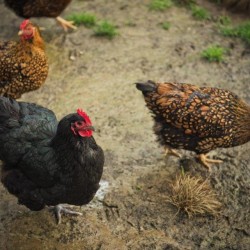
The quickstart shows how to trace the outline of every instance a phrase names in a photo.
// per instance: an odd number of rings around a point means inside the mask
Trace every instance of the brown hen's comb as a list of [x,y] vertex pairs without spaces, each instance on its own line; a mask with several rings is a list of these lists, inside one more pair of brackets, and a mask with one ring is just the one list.
[[20,25],[20,30],[23,30],[30,22],[30,20],[28,19],[24,20]]
[[86,123],[86,124],[91,125],[92,125],[92,123],[88,115],[81,109],[77,109],[78,116],[79,114],[83,119],[84,117],[84,119]]

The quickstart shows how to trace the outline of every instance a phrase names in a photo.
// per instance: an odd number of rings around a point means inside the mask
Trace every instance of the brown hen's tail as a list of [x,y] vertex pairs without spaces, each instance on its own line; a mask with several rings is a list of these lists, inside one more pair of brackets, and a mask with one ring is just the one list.
[[149,80],[145,83],[135,83],[138,90],[142,91],[143,94],[147,94],[145,93],[156,91],[157,87],[156,83],[150,80]]

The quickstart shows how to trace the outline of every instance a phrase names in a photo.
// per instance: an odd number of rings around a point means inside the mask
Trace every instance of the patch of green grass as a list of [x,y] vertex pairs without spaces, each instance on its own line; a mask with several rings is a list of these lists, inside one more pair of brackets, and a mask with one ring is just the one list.
[[219,16],[217,21],[219,24],[220,25],[227,26],[225,25],[230,25],[231,24],[231,20],[229,16],[225,16],[221,15],[223,16]]
[[224,56],[226,51],[226,49],[217,45],[213,45],[202,51],[201,56],[210,62],[220,62],[224,60]]
[[183,5],[186,6],[184,5],[188,6],[192,4],[196,4],[196,0],[174,0],[174,2],[178,5]]
[[171,7],[173,4],[172,0],[152,0],[150,4],[149,3],[149,8],[150,10],[163,11]]
[[165,21],[167,22],[162,23],[162,28],[165,30],[169,30],[170,26],[171,26],[169,22]]
[[93,27],[96,23],[96,19],[95,15],[87,13],[74,13],[70,15],[67,18],[67,20],[73,21],[75,25],[79,26],[80,25],[82,24],[87,27]]
[[221,33],[225,36],[232,36],[237,37],[238,35],[238,34],[235,28],[230,27],[226,26],[221,26]]
[[249,45],[250,45],[250,21],[243,23],[235,27],[231,27],[225,26],[226,27],[221,27],[221,31],[223,35],[227,36],[238,37],[242,39],[244,41]]
[[111,23],[107,21],[102,21],[104,22],[99,23],[94,30],[96,36],[103,36],[108,38],[111,39],[117,35],[118,35],[118,33],[116,29],[115,25],[114,25]]
[[217,4],[221,4],[221,0],[212,0],[212,2],[215,2]]
[[205,9],[196,5],[191,5],[192,16],[196,19],[199,20],[206,20],[210,19],[210,13]]

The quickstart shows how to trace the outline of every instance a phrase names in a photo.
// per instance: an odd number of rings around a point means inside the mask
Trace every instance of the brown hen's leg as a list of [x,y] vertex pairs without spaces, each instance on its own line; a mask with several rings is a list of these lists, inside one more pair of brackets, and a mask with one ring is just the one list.
[[68,21],[64,19],[59,16],[56,18],[56,19],[66,32],[68,29],[69,28],[75,29],[76,31],[77,27],[73,25],[75,23],[72,21]]
[[207,155],[205,154],[200,154],[199,153],[198,158],[203,165],[208,168],[209,171],[211,171],[211,167],[209,163],[220,163],[224,162],[222,160],[218,160],[212,159],[207,158]]
[[60,224],[61,222],[61,213],[73,215],[82,215],[82,213],[73,211],[68,209],[69,208],[66,208],[62,205],[58,204],[60,205],[56,205],[54,208],[54,212],[57,219],[57,223]]
[[180,158],[181,156],[177,151],[167,146],[165,146],[165,156],[169,155],[168,154],[176,156]]

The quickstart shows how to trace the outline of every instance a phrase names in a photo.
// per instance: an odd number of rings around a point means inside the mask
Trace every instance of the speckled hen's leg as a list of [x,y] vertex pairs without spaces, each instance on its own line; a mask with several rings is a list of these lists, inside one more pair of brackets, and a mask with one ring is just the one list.
[[205,154],[200,154],[197,156],[200,161],[204,166],[208,168],[209,171],[211,171],[211,167],[209,163],[220,163],[224,162],[222,160],[218,160],[212,159],[207,158],[207,155]]
[[58,224],[62,223],[61,222],[61,213],[73,215],[82,215],[82,213],[73,211],[66,208],[62,205],[58,204],[60,205],[56,205],[54,208],[54,212],[57,219]]
[[179,157],[181,157],[181,155],[175,150],[167,146],[165,146],[165,156],[169,155],[167,154],[173,155]]
[[58,21],[65,31],[69,30],[68,29],[68,28],[77,29],[77,27],[73,25],[75,23],[72,21],[68,21],[64,19],[59,16],[55,19]]

